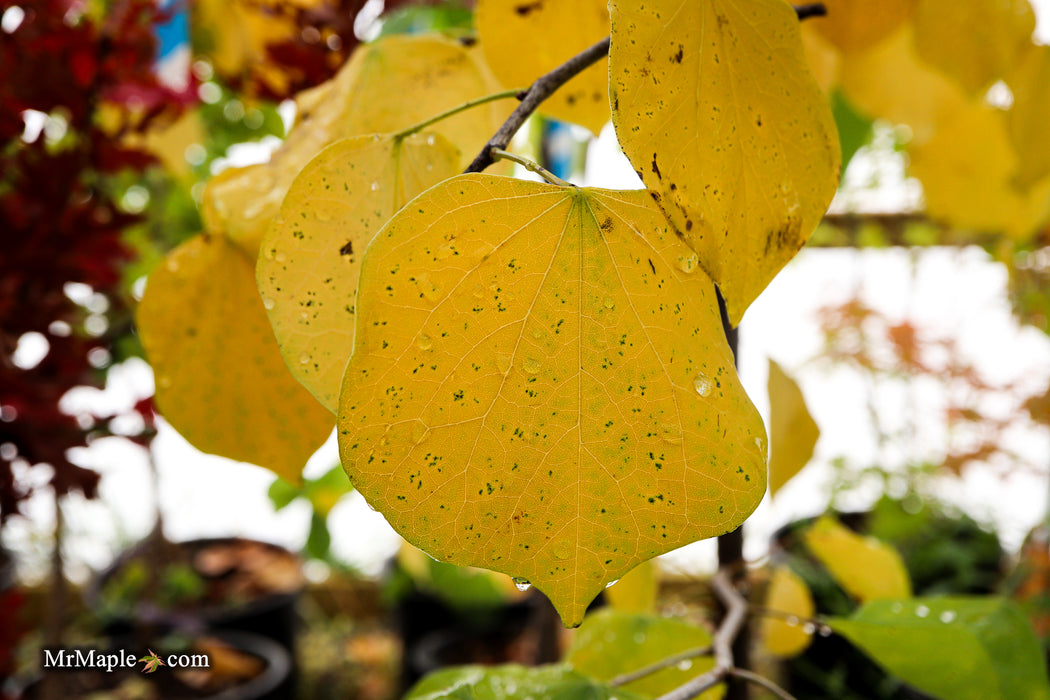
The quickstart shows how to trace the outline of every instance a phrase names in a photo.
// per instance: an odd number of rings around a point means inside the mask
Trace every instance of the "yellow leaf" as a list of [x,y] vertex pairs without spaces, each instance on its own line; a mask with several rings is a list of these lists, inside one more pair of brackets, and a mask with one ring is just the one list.
[[1031,37],[1035,27],[1035,18],[1029,0],[919,0],[915,21],[915,40],[918,54],[929,63],[955,79],[972,95],[981,94],[995,81],[1006,77],[1032,45]]
[[830,94],[837,84],[841,61],[841,56],[837,49],[819,34],[812,26],[808,20],[801,25],[801,35],[805,54],[809,65],[819,85],[824,93]]
[[801,391],[793,379],[787,375],[777,363],[769,359],[768,391],[770,404],[770,446],[769,477],[770,491],[773,495],[808,463],[812,456],[820,431],[807,408]]
[[457,173],[461,154],[442,137],[432,134],[419,134],[406,138],[364,136],[340,141],[325,149],[302,170],[290,188],[280,211],[264,240],[257,266],[257,280],[262,297],[272,302],[267,308],[281,351],[292,374],[329,410],[336,413],[342,376],[353,345],[354,303],[361,257],[375,233],[405,202],[430,186]]
[[803,534],[807,546],[845,591],[862,602],[878,599],[893,599],[906,598],[911,595],[910,579],[899,554],[890,546],[876,539],[859,535],[846,528],[831,516],[822,516]]
[[815,610],[814,600],[806,584],[788,566],[778,566],[773,570],[764,605],[767,609],[795,617],[795,624],[791,624],[785,619],[769,615],[762,617],[759,628],[759,635],[763,646],[770,654],[784,658],[796,656],[806,649],[812,641],[812,634],[805,631],[801,622],[814,618]]
[[657,0],[643,5],[615,0],[610,5],[612,16],[610,75],[614,125],[623,150],[676,229],[700,255],[700,261],[726,297],[731,322],[736,326],[748,306],[811,235],[836,190],[840,163],[839,144],[829,105],[806,65],[795,11],[781,0],[678,2],[674,0]]
[[610,582],[656,554],[733,529],[753,511],[765,490],[765,437],[762,423],[739,383],[721,328],[713,285],[645,193],[568,188],[486,175],[465,175],[446,180],[409,203],[373,240],[362,263],[355,342],[341,392],[338,433],[342,462],[357,489],[408,540],[441,561],[491,568],[530,581],[549,596],[567,624],[578,625],[589,602]]
[[178,247],[153,271],[136,315],[139,334],[156,376],[156,401],[166,420],[198,449],[266,467],[288,481],[299,482],[303,465],[331,433],[332,417],[289,374],[280,355],[255,285],[252,261],[223,237],[200,235]]
[[1018,186],[1026,189],[1050,174],[1050,83],[1050,46],[1038,46],[1031,50],[1009,81],[1009,85],[1013,92],[1014,102],[1008,122],[1010,139],[1020,158],[1016,180]]
[[[561,0],[550,2],[531,0],[480,0],[476,12],[476,22],[481,46],[489,66],[507,89],[527,88],[538,78],[603,38],[609,34],[609,16],[606,0]],[[540,107],[540,111],[556,118],[581,124],[597,135],[609,119],[608,80],[607,62],[603,60],[586,69],[557,91]]]
[[651,613],[655,611],[659,582],[659,568],[655,560],[648,560],[633,569],[617,582],[605,591],[605,595],[610,607],[615,610],[631,613]]
[[1010,185],[1018,160],[1007,136],[1004,112],[975,101],[957,114],[955,118],[943,125],[929,142],[911,150],[909,172],[922,182],[927,213],[930,217],[948,222],[955,227],[993,233],[1007,232],[1018,238],[1023,236],[1018,232],[1028,224],[1024,200]]
[[840,84],[849,101],[870,116],[909,126],[913,133],[913,143],[922,143],[930,139],[938,126],[964,107],[968,101],[959,86],[942,73],[920,59],[914,47],[912,23],[908,23],[869,51],[844,57],[840,75]]
[[[298,102],[301,111],[285,143],[273,155],[269,163],[225,171],[210,181],[202,204],[207,231],[226,234],[252,256],[257,253],[261,240],[296,175],[322,148],[343,138],[372,134],[392,133],[405,129],[470,100],[498,91],[498,87],[478,55],[454,41],[436,36],[392,36],[358,48],[347,64],[326,87],[310,90]],[[430,129],[461,149],[462,167],[473,158],[514,106],[503,101],[470,109],[433,125]]]
[[816,17],[805,20],[843,53],[854,53],[866,50],[888,36],[914,13],[917,0],[823,0],[827,13],[825,17]]

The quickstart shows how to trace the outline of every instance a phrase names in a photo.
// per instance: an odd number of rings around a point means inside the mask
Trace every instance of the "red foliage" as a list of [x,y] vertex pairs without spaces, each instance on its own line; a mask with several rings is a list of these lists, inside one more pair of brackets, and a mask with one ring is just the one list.
[[[55,471],[50,485],[60,494],[75,490],[94,496],[99,476],[68,461],[69,449],[86,445],[90,428],[60,410],[59,401],[71,387],[101,384],[102,374],[88,362],[88,353],[113,341],[112,337],[91,338],[81,327],[87,313],[64,294],[68,282],[84,283],[108,298],[112,315],[125,313],[116,294],[122,268],[133,255],[122,239],[123,231],[139,217],[123,213],[99,181],[108,173],[146,168],[154,161],[150,154],[123,146],[121,140],[128,132],[144,130],[155,118],[172,116],[188,103],[191,93],[177,93],[159,82],[152,69],[157,49],[152,26],[166,18],[152,0],[117,0],[99,23],[81,14],[83,7],[72,0],[18,0],[25,13],[22,23],[0,43],[0,64],[6,68],[0,90],[0,274],[0,446],[0,520],[12,515],[29,492],[14,479],[13,462],[51,465]],[[30,109],[63,117],[67,123],[66,136],[57,143],[23,141],[23,112]],[[20,337],[29,331],[45,334],[50,347],[45,359],[29,370],[18,367],[10,359]],[[125,107],[124,124],[102,130],[98,110],[104,102]],[[0,0],[0,13],[14,3]]]

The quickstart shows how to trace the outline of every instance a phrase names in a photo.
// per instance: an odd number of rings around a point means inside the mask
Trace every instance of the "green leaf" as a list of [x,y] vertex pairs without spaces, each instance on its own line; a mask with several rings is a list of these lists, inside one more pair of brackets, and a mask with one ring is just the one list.
[[354,347],[341,390],[338,436],[343,464],[358,490],[406,539],[441,561],[492,569],[529,581],[550,597],[568,625],[579,624],[587,605],[604,587],[647,559],[688,543],[732,530],[752,512],[765,491],[765,437],[763,423],[740,385],[721,326],[713,285],[645,193],[563,187],[485,175],[464,175],[444,181],[407,204],[373,240],[362,263]]
[[[678,619],[642,614],[627,613],[606,609],[589,616],[579,630],[565,658],[575,670],[599,681],[608,681],[620,675],[640,669],[684,651],[710,646],[711,638],[706,630]],[[658,697],[714,667],[713,657],[706,656],[689,660],[624,685],[623,688],[648,698]],[[709,700],[722,697],[724,690],[721,685],[706,692],[699,697]]]
[[844,171],[860,147],[869,142],[873,132],[873,120],[856,109],[841,90],[836,90],[831,96],[832,111],[837,127],[842,157],[842,170]]
[[1050,697],[1050,682],[1040,647],[1024,614],[1013,601],[996,597],[946,597],[913,599],[901,601],[881,600],[868,602],[850,618],[833,618],[828,621],[833,630],[844,636],[893,674],[921,690],[946,700],[1045,700]]
[[534,668],[512,665],[493,667],[467,666],[438,671],[429,675],[410,690],[404,700],[525,700],[529,698],[548,700],[641,700],[640,696],[621,689],[610,688],[583,676],[564,665],[545,666]]
[[326,517],[314,510],[311,517],[311,522],[306,543],[305,542],[304,550],[309,557],[316,559],[325,559],[329,553],[331,540]]
[[840,164],[839,146],[829,105],[807,64],[795,11],[783,0],[706,0],[702,2],[611,0],[612,25],[609,76],[613,123],[622,149],[676,230],[699,255],[701,264],[724,294],[731,323],[738,324],[746,309],[811,236],[836,191]]
[[301,490],[289,482],[282,478],[278,477],[273,481],[268,490],[267,494],[275,510],[279,511],[286,507],[297,498],[302,495]]

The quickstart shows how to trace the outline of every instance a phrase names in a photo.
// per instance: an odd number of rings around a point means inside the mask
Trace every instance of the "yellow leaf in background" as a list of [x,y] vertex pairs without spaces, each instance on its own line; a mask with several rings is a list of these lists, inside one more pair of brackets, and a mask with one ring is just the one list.
[[845,54],[861,52],[870,48],[891,34],[914,13],[918,0],[824,0],[826,16],[807,19],[807,23]]
[[908,23],[869,51],[843,57],[839,83],[850,102],[871,117],[909,126],[913,134],[913,143],[921,144],[929,140],[939,125],[950,119],[969,102],[959,85],[945,75],[920,59],[914,47],[912,23]]
[[770,359],[767,385],[770,404],[770,427],[769,436],[770,444],[769,477],[770,492],[774,496],[778,490],[811,460],[820,431],[807,408],[801,391],[793,379],[787,375],[777,363]]
[[910,597],[911,593],[910,579],[899,554],[890,546],[876,539],[859,535],[845,527],[831,516],[821,516],[803,535],[806,545],[844,590],[862,602],[878,599],[898,599]]
[[801,34],[805,55],[809,65],[820,87],[825,94],[831,94],[838,82],[841,59],[841,55],[835,47],[825,39],[806,20],[801,27]]
[[170,174],[177,178],[191,177],[192,171],[185,157],[186,150],[190,145],[204,143],[207,137],[205,133],[199,110],[188,110],[172,122],[153,126],[144,134],[132,133],[126,142],[129,146],[144,149],[155,155]]
[[137,330],[156,377],[156,402],[166,420],[199,450],[262,466],[291,482],[298,484],[305,461],[320,447],[332,430],[332,416],[289,374],[280,355],[262,303],[254,285],[254,263],[224,237],[199,235],[178,247],[150,274],[147,288],[136,314]]
[[911,150],[909,173],[921,181],[928,215],[932,218],[948,222],[954,227],[992,233],[1006,233],[1018,239],[1031,231],[1021,232],[1027,224],[1024,199],[1012,188],[1011,181],[1018,162],[1006,132],[1004,112],[977,101],[969,105],[941,127],[929,142]]
[[[499,88],[478,55],[455,41],[437,36],[391,36],[356,49],[351,59],[327,85],[307,91],[297,103],[301,111],[284,144],[273,155],[268,163],[227,170],[209,182],[202,206],[207,231],[227,235],[251,255],[257,254],[261,240],[296,175],[322,148],[345,137],[398,132],[470,100],[497,92]],[[512,100],[480,106],[434,124],[431,128],[461,150],[461,166],[465,166],[493,134],[514,105]]]
[[[476,22],[481,46],[488,63],[506,89],[527,88],[538,78],[605,37],[609,34],[609,16],[606,0],[559,0],[555,2],[540,0],[479,0],[476,12]],[[556,118],[581,124],[597,135],[609,119],[608,80],[607,62],[603,59],[586,69],[557,91],[541,105],[540,111]]]
[[740,385],[721,326],[713,285],[644,191],[619,192],[556,186],[487,175],[462,175],[442,182],[408,203],[374,239],[362,263],[354,347],[341,391],[338,433],[342,462],[355,486],[403,537],[441,561],[493,569],[532,582],[551,599],[567,625],[578,625],[588,604],[607,585],[647,559],[685,544],[732,530],[752,512],[765,491],[765,437],[762,422]]
[[726,298],[730,320],[737,325],[747,307],[806,242],[823,215],[837,188],[840,161],[839,142],[828,102],[808,69],[799,33],[799,22],[791,6],[779,0],[681,2],[677,0],[657,0],[644,4],[613,0],[610,78],[614,123],[621,147],[676,229],[683,235]]
[[763,615],[759,624],[759,635],[762,645],[770,654],[783,658],[793,657],[804,651],[812,641],[812,634],[805,631],[803,627],[804,621],[812,619],[815,614],[815,605],[810,591],[803,580],[786,566],[779,566],[773,569],[765,600],[764,607],[769,610],[796,617],[795,625],[778,616]]
[[373,236],[404,203],[430,186],[459,172],[460,153],[442,137],[432,134],[417,134],[402,140],[389,136],[364,136],[340,141],[325,149],[302,170],[290,188],[280,211],[264,240],[257,265],[257,280],[262,298],[272,301],[267,310],[289,371],[327,408],[335,414],[344,369],[353,345],[355,302],[360,259]]
[[612,609],[629,613],[651,613],[655,611],[659,585],[659,567],[653,558],[636,567],[621,578],[617,583],[606,589],[605,594],[606,599]]
[[1029,0],[919,0],[915,20],[915,40],[918,53],[924,60],[955,79],[972,95],[980,95],[996,80],[1003,79],[1010,73],[1032,45],[1032,35],[1035,28],[1035,17]]
[[1039,46],[1032,49],[1008,81],[1014,100],[1008,123],[1010,139],[1020,159],[1015,180],[1018,187],[1025,188],[1030,187],[1050,174],[1050,100],[1050,46]]

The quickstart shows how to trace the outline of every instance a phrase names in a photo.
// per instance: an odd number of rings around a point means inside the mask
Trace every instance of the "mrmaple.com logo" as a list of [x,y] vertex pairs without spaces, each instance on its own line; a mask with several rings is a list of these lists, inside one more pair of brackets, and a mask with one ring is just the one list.
[[104,652],[94,649],[73,648],[75,649],[43,649],[43,668],[48,669],[96,669],[100,671],[111,672],[115,670],[134,668],[139,664],[143,664],[140,670],[145,673],[152,673],[160,667],[165,666],[177,669],[184,668],[210,668],[210,657],[206,654],[169,654],[165,656],[158,655],[151,648],[147,653],[140,656],[125,650],[108,651]]

